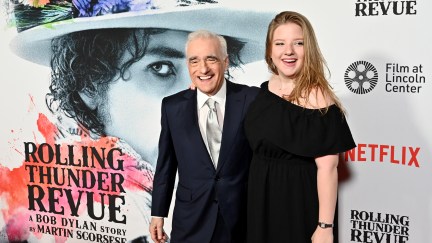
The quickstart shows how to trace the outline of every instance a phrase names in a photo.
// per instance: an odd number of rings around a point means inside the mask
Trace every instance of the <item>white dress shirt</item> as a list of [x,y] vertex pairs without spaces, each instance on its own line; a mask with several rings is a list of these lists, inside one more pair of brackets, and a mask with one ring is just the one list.
[[[223,131],[223,124],[225,111],[226,95],[226,80],[224,80],[222,86],[218,92],[213,96],[209,96],[197,89],[197,106],[198,114],[199,126],[203,140],[209,152],[209,149],[206,134],[206,124],[207,116],[209,111],[209,107],[205,104],[209,97],[217,102],[216,106],[219,125],[221,127],[221,131]],[[217,161],[214,161],[215,167],[217,166]]]

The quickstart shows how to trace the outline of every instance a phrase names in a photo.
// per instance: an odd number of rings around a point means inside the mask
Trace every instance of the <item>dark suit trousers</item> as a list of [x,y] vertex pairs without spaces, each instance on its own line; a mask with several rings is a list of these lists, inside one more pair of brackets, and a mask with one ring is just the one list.
[[216,223],[210,243],[231,243],[231,236],[229,231],[227,227],[219,210],[218,211],[217,221]]

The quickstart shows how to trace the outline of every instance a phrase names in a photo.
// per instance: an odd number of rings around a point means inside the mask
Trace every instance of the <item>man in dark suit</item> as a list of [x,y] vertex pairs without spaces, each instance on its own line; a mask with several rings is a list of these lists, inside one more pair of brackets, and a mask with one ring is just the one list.
[[171,243],[234,243],[245,242],[246,226],[246,206],[247,178],[251,156],[251,151],[243,130],[243,120],[249,105],[258,93],[258,88],[233,83],[223,78],[229,63],[227,52],[226,41],[220,36],[207,31],[197,31],[189,34],[186,51],[189,73],[196,90],[185,90],[163,99],[162,104],[161,132],[159,143],[159,154],[153,186],[152,205],[152,219],[150,230],[154,242],[164,242],[168,237],[163,231],[164,217],[167,217],[174,188],[176,174],[178,169],[178,183],[172,224]]

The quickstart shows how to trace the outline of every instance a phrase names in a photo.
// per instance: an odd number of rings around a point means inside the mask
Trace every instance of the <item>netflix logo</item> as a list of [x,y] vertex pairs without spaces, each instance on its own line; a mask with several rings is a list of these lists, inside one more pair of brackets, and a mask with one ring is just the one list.
[[388,163],[401,166],[420,167],[420,162],[418,158],[420,151],[420,147],[402,146],[391,145],[377,144],[357,144],[357,147],[350,150],[346,152],[344,156],[346,162],[369,162]]

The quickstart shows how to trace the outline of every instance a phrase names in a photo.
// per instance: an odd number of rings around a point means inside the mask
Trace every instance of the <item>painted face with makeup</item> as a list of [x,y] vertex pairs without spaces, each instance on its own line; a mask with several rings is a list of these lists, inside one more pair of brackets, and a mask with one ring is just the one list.
[[66,114],[67,113],[81,125],[95,135],[105,135],[121,138],[135,150],[145,160],[155,165],[157,157],[157,147],[160,128],[160,106],[162,98],[187,88],[190,83],[185,57],[184,46],[186,42],[188,32],[176,30],[158,29],[111,29],[109,30],[92,30],[74,33],[60,37],[53,41],[52,70],[54,70],[50,88],[52,98]]
[[294,23],[286,23],[277,27],[274,31],[271,43],[271,56],[273,63],[276,67],[280,76],[287,79],[294,79],[298,75],[302,68],[304,63],[304,47],[303,32],[302,28],[298,25]]
[[[145,160],[153,165],[156,164],[158,149],[157,149],[160,130],[160,112],[161,100],[167,96],[189,87],[191,81],[188,70],[188,65],[186,61],[185,45],[189,32],[185,31],[164,29],[110,29],[106,30],[92,30],[74,33],[55,39],[52,44],[53,49],[51,66],[53,73],[47,105],[59,104],[60,109],[69,116],[76,120],[80,125],[96,135],[106,135],[120,138],[125,141]],[[206,61],[207,70],[201,69],[201,73],[197,77],[207,85],[210,93],[214,88],[219,89],[224,77],[223,73],[228,64],[227,58],[221,56],[218,49],[212,45],[204,46],[197,45],[197,49],[204,47],[204,51],[198,51],[198,59]],[[230,38],[235,54],[242,48],[241,42]]]
[[[124,139],[129,144],[147,161],[152,164],[156,164],[157,154],[157,147],[160,130],[160,107],[162,98],[187,88],[190,82],[187,67],[184,61],[185,56],[184,47],[188,33],[183,31],[167,30],[167,31],[149,36],[148,44],[144,57],[131,65],[128,70],[128,80],[121,79],[111,83],[108,88],[106,95],[106,102],[102,104],[103,111],[102,116],[105,123],[105,132],[110,135]],[[125,53],[122,59],[123,61],[131,59],[131,53]]]

